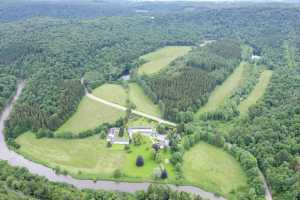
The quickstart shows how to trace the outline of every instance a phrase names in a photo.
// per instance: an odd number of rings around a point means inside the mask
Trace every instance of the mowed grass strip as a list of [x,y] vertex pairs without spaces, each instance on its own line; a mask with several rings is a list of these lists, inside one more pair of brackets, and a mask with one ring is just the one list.
[[[64,139],[50,139],[48,138],[36,139],[34,134],[27,132],[16,139],[16,142],[22,146],[18,151],[27,158],[39,163],[46,165],[52,168],[59,166],[61,170],[66,170],[74,177],[85,179],[113,179],[113,172],[119,168],[124,175],[119,180],[136,181],[151,181],[154,169],[160,165],[151,159],[151,144],[150,139],[145,139],[146,143],[140,146],[131,145],[131,153],[127,153],[124,149],[124,145],[114,145],[110,148],[106,148],[106,140],[99,139],[99,136],[94,136],[83,139],[74,139],[70,140]],[[145,163],[143,167],[136,167],[135,163],[137,155],[142,155]],[[163,164],[167,168],[170,178],[166,181],[174,180],[174,176],[173,167],[169,164]],[[162,152],[163,158],[166,159],[170,157],[169,153]]]
[[150,75],[158,72],[162,69],[168,66],[173,60],[186,54],[191,50],[191,47],[187,46],[169,46],[162,48],[150,53],[140,57],[140,59],[142,59],[146,61],[146,63],[139,67],[138,72],[139,75],[146,74],[146,75]]
[[101,124],[106,122],[111,123],[115,122],[117,120],[121,117],[125,117],[125,112],[115,108],[106,105],[96,101],[92,100],[87,97],[84,97],[80,103],[78,108],[76,112],[67,120],[67,122],[62,125],[57,131],[57,133],[69,131],[76,133],[87,130],[92,129]]
[[204,189],[221,194],[230,199],[231,195],[230,192],[237,189],[241,187],[247,186],[246,176],[243,171],[239,163],[229,154],[222,150],[207,143],[201,142],[192,148],[184,154],[183,170],[186,181],[191,184],[196,185]]
[[266,70],[262,72],[260,76],[259,81],[255,86],[247,98],[239,104],[238,108],[241,114],[244,114],[248,112],[249,107],[255,104],[264,94],[266,90],[270,80],[272,76],[272,71],[270,70]]
[[121,85],[115,84],[104,84],[94,90],[93,90],[92,94],[98,97],[111,102],[124,106],[126,105],[126,101],[128,97],[128,95],[125,90]]
[[134,83],[130,83],[129,86],[129,97],[130,101],[134,103],[136,106],[136,110],[149,114],[156,116],[160,116],[160,111],[159,106],[154,104],[150,99],[150,98],[146,96],[143,90],[138,84]]
[[216,87],[210,96],[207,103],[202,107],[201,107],[197,113],[197,115],[200,115],[207,112],[211,112],[215,111],[218,107],[222,105],[227,98],[238,88],[242,80],[244,67],[245,67],[246,63],[242,62],[234,71],[223,83],[222,85]]

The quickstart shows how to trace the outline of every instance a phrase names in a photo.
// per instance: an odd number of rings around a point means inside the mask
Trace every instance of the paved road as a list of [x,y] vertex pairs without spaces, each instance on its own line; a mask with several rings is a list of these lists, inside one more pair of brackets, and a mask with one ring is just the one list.
[[[24,167],[28,169],[32,174],[36,174],[45,177],[49,180],[54,182],[58,182],[70,184],[80,189],[99,189],[113,191],[127,192],[132,193],[137,191],[146,190],[151,183],[147,182],[135,183],[123,182],[119,182],[100,180],[95,182],[92,180],[80,180],[73,178],[69,176],[59,175],[56,174],[55,171],[47,167],[29,160],[28,160],[21,155],[9,149],[6,145],[3,132],[4,128],[4,123],[8,118],[10,114],[13,107],[13,103],[17,100],[24,86],[24,83],[20,83],[18,87],[17,93],[10,104],[6,106],[2,113],[0,113],[0,159],[5,160],[12,166]],[[197,187],[191,186],[177,186],[169,184],[167,185],[175,190],[180,191],[189,192],[193,194],[201,196],[203,198],[210,200],[227,200],[222,197],[215,196],[214,194],[203,190]]]
[[[160,123],[168,125],[173,126],[175,127],[176,125],[175,123],[162,119],[161,118],[150,115],[136,110],[132,110],[132,113],[139,116],[155,121],[156,121]],[[97,97],[92,94],[87,92],[86,95],[87,97],[91,99],[99,102],[104,104],[115,108],[126,112],[127,108],[118,104],[116,104],[98,97]]]

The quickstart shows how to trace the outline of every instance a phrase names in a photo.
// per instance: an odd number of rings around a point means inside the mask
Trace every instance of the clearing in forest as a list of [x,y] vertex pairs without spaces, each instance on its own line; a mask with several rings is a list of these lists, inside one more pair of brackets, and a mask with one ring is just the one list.
[[198,115],[202,114],[206,112],[212,112],[216,110],[219,106],[223,104],[226,99],[234,92],[236,88],[238,88],[243,76],[243,72],[245,64],[247,63],[242,62],[234,71],[223,83],[222,85],[216,87],[209,97],[208,101],[204,106],[200,108],[196,115]]
[[253,105],[262,97],[266,90],[272,75],[272,71],[270,70],[266,70],[261,73],[261,74],[258,82],[247,98],[239,104],[238,108],[241,114],[246,114],[249,108],[249,107]]
[[[151,158],[152,151],[150,139],[144,138],[144,144],[138,146],[134,145],[130,145],[130,154],[124,150],[124,145],[114,145],[108,149],[106,139],[100,139],[99,136],[94,136],[83,139],[53,139],[48,138],[36,139],[35,135],[29,132],[27,132],[16,139],[16,142],[21,145],[19,152],[26,157],[34,161],[48,166],[52,168],[58,167],[62,170],[66,170],[74,177],[82,179],[89,179],[93,180],[98,179],[113,179],[113,174],[115,170],[119,169],[124,175],[118,179],[120,180],[135,181],[148,181],[153,180],[152,177],[154,169],[159,167],[159,164]],[[161,153],[163,164],[167,169],[170,179],[167,180],[175,180],[175,176],[172,165],[168,162],[165,162],[165,159],[169,159],[170,153],[162,151]],[[144,159],[144,167],[136,167],[135,163],[137,155],[142,155]]]
[[77,110],[57,131],[57,133],[70,131],[76,133],[87,130],[92,129],[101,124],[106,122],[110,123],[114,122],[120,118],[125,116],[125,112],[120,110],[92,100],[87,97],[84,97],[81,101]]
[[130,101],[136,105],[136,110],[149,114],[156,116],[161,116],[159,106],[154,104],[150,99],[148,96],[146,96],[143,90],[138,84],[134,83],[130,83],[129,86],[129,97]]
[[129,100],[137,107],[134,109],[145,113],[148,114],[156,116],[160,116],[160,112],[159,107],[152,102],[145,94],[143,90],[138,84],[134,83],[129,83],[128,85],[128,89],[125,89],[122,85],[112,84],[105,84],[95,89],[92,93],[94,95],[105,100],[124,106],[126,106],[126,101]]
[[[106,105],[100,102],[95,101],[85,96],[80,103],[78,108],[76,112],[57,130],[57,134],[70,131],[70,132],[77,133],[91,129],[95,128],[99,125],[106,122],[108,123],[112,123],[125,116],[125,112],[116,108]],[[144,93],[142,89],[138,84],[134,83],[130,83],[128,86],[128,92],[123,86],[115,84],[105,84],[97,88],[93,91],[93,95],[111,102],[124,106],[126,106],[126,100],[130,99],[131,102],[135,104],[136,110],[155,116],[160,117],[160,112],[159,107],[152,102]]]
[[186,181],[190,184],[196,185],[206,190],[216,192],[223,195],[229,199],[234,194],[230,194],[231,191],[239,189],[239,187],[247,186],[247,178],[240,165],[232,156],[221,149],[213,146],[204,142],[200,142],[184,154],[183,170]]
[[92,93],[93,95],[108,101],[124,106],[126,105],[126,101],[128,97],[128,96],[125,89],[120,85],[116,84],[103,84],[103,85],[95,89]]
[[146,61],[146,63],[139,67],[138,72],[139,75],[146,74],[146,75],[150,75],[158,72],[162,69],[166,67],[175,59],[185,55],[186,54],[191,50],[191,47],[187,46],[169,46],[162,48],[150,53],[149,53],[139,58]]

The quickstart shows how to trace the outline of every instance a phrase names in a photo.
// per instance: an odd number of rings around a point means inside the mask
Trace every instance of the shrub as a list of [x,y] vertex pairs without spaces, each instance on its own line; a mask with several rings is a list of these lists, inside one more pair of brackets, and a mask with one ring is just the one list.
[[139,155],[136,160],[136,166],[138,167],[142,167],[144,164],[144,158],[143,157]]
[[112,147],[112,143],[109,141],[108,141],[106,146],[109,148]]
[[129,151],[130,150],[130,146],[129,145],[125,145],[124,148],[124,150]]
[[113,173],[113,177],[115,178],[119,178],[123,175],[122,174],[120,169],[116,169]]
[[161,169],[158,167],[154,169],[153,172],[153,178],[156,179],[160,179],[161,177]]
[[163,169],[161,174],[161,178],[164,179],[168,178],[168,174],[166,170],[167,169]]

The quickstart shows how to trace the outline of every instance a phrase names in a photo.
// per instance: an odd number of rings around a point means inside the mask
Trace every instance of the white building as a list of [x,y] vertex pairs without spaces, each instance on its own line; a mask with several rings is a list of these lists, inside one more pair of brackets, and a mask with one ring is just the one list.
[[110,128],[108,134],[107,138],[107,142],[110,142],[112,144],[120,144],[125,145],[129,144],[129,139],[123,138],[118,137],[120,130],[120,128]]
[[166,137],[166,135],[159,134],[156,130],[150,127],[134,127],[132,128],[128,128],[128,133],[130,138],[132,138],[133,135],[138,133],[145,136],[150,137],[153,143],[156,143],[160,145],[160,148],[168,147],[169,145],[169,141]]

